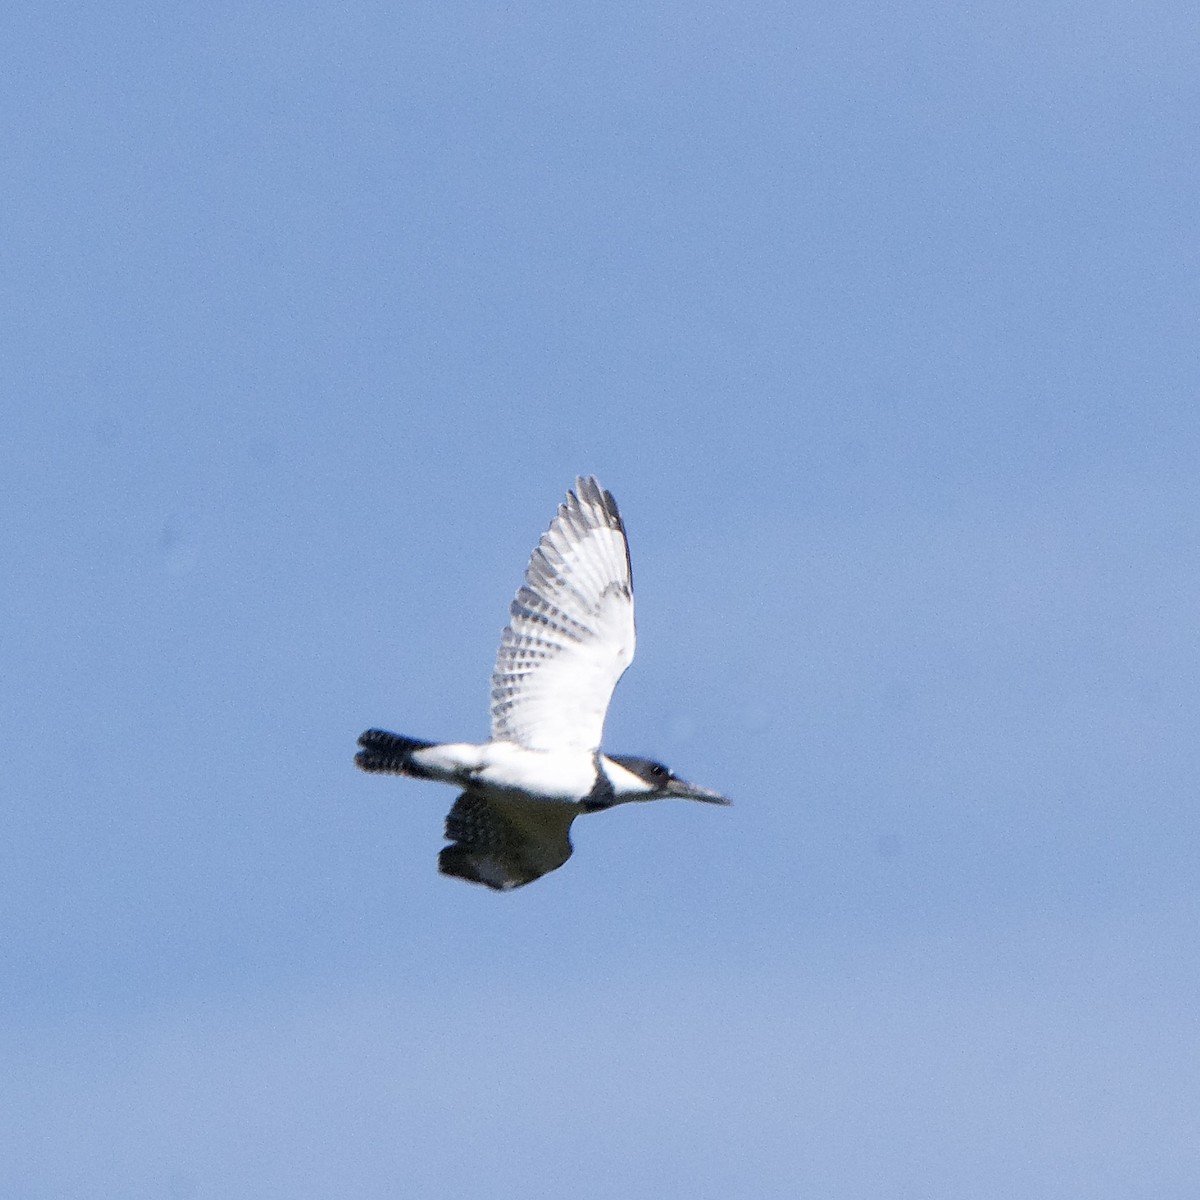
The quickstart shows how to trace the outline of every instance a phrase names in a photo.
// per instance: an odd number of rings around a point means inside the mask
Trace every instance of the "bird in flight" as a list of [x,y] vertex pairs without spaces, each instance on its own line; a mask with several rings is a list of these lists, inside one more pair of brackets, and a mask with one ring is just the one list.
[[604,720],[614,688],[634,657],[635,633],[631,570],[626,534],[613,496],[593,477],[579,478],[530,558],[523,585],[512,602],[491,678],[491,740],[482,744],[428,742],[372,728],[361,735],[355,762],[362,770],[451,783],[463,789],[445,820],[446,846],[439,855],[440,872],[503,891],[522,886],[562,866],[573,853],[569,833],[574,817],[628,802],[677,797],[717,804],[731,803],[717,792],[682,781],[660,763],[640,757],[603,754],[600,749]]

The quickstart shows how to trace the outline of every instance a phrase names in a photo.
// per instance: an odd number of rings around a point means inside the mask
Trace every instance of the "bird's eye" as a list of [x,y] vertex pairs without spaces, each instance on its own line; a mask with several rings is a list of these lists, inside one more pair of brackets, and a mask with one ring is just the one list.
[[651,769],[651,774],[656,778],[665,778],[670,774],[665,767],[656,764]]

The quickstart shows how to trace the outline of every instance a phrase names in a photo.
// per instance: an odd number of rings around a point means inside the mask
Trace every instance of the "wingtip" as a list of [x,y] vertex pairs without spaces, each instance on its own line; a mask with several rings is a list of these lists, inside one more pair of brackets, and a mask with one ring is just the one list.
[[578,505],[596,509],[604,513],[608,526],[624,533],[624,528],[617,502],[612,492],[603,486],[597,476],[590,474],[585,476],[577,476],[574,489],[568,492],[567,506],[569,509],[572,499]]

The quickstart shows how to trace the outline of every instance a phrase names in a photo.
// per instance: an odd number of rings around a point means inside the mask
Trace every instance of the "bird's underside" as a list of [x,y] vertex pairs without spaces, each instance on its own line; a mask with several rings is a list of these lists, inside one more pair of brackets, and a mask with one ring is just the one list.
[[533,553],[502,637],[492,676],[491,741],[482,745],[432,743],[372,729],[361,735],[355,762],[363,770],[453,783],[463,789],[446,818],[445,835],[450,843],[439,854],[440,872],[503,891],[518,887],[560,867],[571,855],[570,826],[577,815],[627,801],[675,796],[728,804],[719,794],[680,781],[663,766],[645,759],[606,757],[599,750],[605,715],[615,686],[633,658],[635,641],[631,571],[624,529],[613,496],[592,477],[579,479]]
[[[581,803],[496,793],[469,785],[458,797],[445,821],[445,837],[452,843],[439,853],[440,872],[505,891],[530,882],[564,864],[573,852],[568,832],[576,815],[585,810]],[[443,746],[378,730],[369,730],[360,737],[356,763],[363,771],[470,784],[470,771],[465,768],[457,780],[448,766],[442,771],[421,764],[420,753],[444,751]],[[486,747],[471,747],[482,755]]]

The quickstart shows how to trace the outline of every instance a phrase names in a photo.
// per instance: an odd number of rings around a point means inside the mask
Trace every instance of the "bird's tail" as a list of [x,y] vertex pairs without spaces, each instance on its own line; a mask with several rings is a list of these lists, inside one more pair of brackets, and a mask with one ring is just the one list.
[[376,729],[372,729],[362,733],[357,742],[361,748],[355,756],[355,764],[366,772],[410,775],[418,777],[428,777],[426,772],[411,761],[412,752],[430,747],[436,743],[415,739]]

